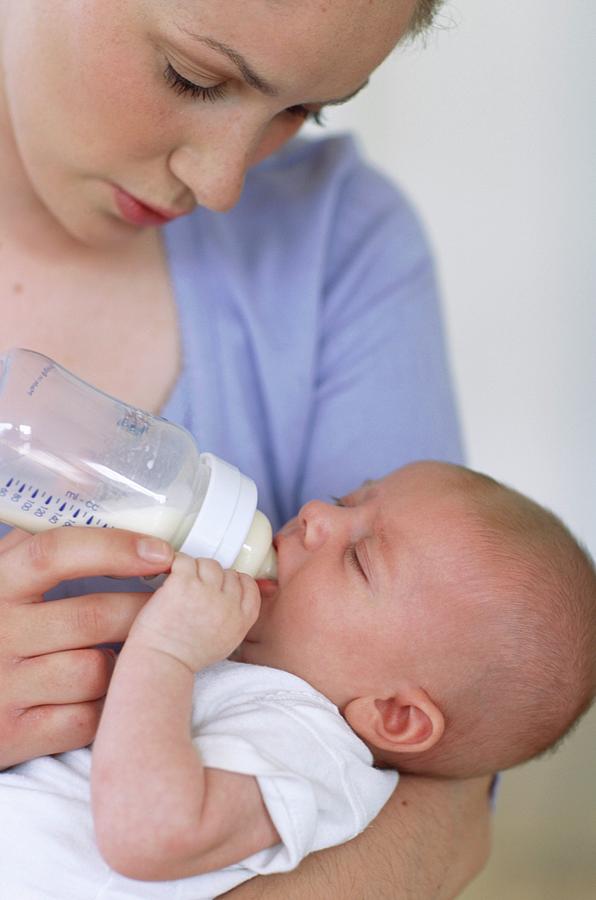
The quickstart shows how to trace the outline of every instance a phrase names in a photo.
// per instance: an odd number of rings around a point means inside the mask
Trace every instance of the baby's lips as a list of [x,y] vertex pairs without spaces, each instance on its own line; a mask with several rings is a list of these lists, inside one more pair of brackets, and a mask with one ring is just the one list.
[[259,589],[262,599],[267,599],[273,596],[276,592],[278,588],[278,584],[277,581],[270,579],[256,579],[257,585]]

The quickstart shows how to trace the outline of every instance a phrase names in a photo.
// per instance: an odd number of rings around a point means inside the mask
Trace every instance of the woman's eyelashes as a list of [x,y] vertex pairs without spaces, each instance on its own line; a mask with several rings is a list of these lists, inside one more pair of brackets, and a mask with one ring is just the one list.
[[226,95],[226,90],[224,84],[218,84],[207,87],[194,83],[187,79],[174,69],[172,65],[168,63],[164,72],[164,77],[166,81],[170,86],[179,96],[183,96],[187,95],[194,99],[202,100],[204,102],[214,102]]
[[[225,97],[226,93],[225,83],[206,87],[191,81],[180,74],[169,62],[164,72],[164,77],[169,86],[180,96],[188,96],[192,99],[212,103]],[[321,110],[309,110],[305,105],[297,105],[287,108],[284,112],[293,116],[297,116],[305,120],[311,120],[320,125],[324,124]]]
[[317,126],[324,126],[325,123],[322,109],[316,110],[309,110],[305,105],[297,105],[286,108],[285,112],[291,115],[299,117],[306,121],[306,120],[314,122]]

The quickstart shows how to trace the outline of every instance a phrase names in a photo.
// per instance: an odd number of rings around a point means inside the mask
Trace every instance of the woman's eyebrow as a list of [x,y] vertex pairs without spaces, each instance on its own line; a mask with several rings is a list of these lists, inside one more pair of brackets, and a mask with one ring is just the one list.
[[214,50],[226,56],[238,69],[247,83],[259,91],[269,96],[278,96],[279,90],[272,85],[264,78],[257,74],[244,57],[234,49],[223,43],[213,38],[206,36],[198,35],[185,28],[178,26],[181,31],[194,40],[205,45]]
[[[194,40],[226,56],[238,69],[247,83],[263,94],[274,97],[279,95],[280,90],[255,71],[241,54],[228,45],[208,36],[198,35],[178,25],[178,28]],[[323,101],[315,101],[321,105],[340,105],[351,99],[368,84],[368,79],[354,91],[345,97]]]

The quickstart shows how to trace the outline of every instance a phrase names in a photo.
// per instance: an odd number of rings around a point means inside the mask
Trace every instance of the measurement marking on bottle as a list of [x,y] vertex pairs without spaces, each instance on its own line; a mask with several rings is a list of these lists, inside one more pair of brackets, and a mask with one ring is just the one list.
[[70,490],[66,495],[55,495],[35,484],[11,475],[5,482],[0,480],[0,506],[4,503],[9,503],[19,515],[23,513],[35,521],[44,520],[50,526],[63,526],[74,525],[107,528],[114,527],[98,513],[100,505],[92,500],[83,501],[78,494],[74,496]]

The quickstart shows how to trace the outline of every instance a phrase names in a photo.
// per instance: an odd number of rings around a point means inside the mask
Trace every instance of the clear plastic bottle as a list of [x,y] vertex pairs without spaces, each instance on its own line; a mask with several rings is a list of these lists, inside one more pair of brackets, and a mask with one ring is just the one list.
[[119,527],[161,537],[189,555],[215,558],[223,566],[263,578],[276,578],[276,560],[270,523],[258,509],[255,483],[233,466],[210,453],[200,453],[191,435],[183,428],[131,406],[94,388],[46,357],[30,350],[13,349],[0,358],[0,520],[32,532],[58,526]]

